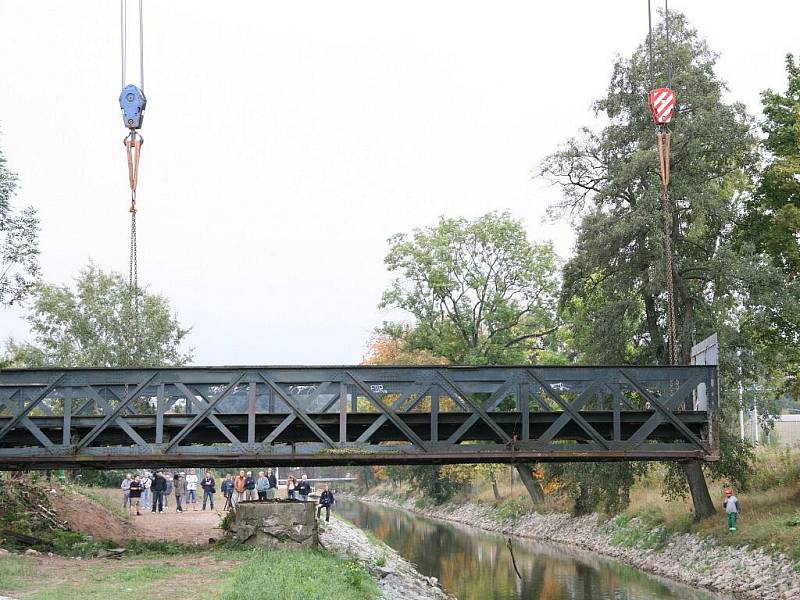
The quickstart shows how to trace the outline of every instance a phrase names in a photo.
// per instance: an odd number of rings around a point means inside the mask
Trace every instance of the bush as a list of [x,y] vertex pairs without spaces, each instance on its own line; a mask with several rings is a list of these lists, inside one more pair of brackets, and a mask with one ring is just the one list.
[[531,507],[526,497],[516,497],[514,498],[510,498],[502,502],[496,510],[495,515],[501,520],[511,520],[515,521],[530,513]]
[[415,500],[415,507],[420,510],[425,510],[433,507],[436,503],[434,499],[428,496],[421,496]]
[[603,533],[610,535],[609,542],[613,545],[625,547],[642,549],[659,550],[665,547],[672,533],[665,525],[663,516],[658,510],[646,509],[635,516],[623,515],[610,519],[601,525],[598,529]]

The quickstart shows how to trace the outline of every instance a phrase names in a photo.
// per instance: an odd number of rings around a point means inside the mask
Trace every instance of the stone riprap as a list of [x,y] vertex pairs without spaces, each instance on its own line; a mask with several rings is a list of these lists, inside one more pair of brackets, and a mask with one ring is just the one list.
[[383,496],[356,497],[364,501],[403,509],[430,517],[477,527],[488,531],[575,546],[616,559],[647,572],[672,579],[692,586],[733,595],[739,598],[766,600],[800,600],[800,573],[797,565],[785,555],[746,546],[722,546],[693,534],[672,534],[660,550],[618,546],[611,542],[613,533],[599,526],[597,514],[577,517],[567,514],[549,514],[531,513],[517,520],[500,518],[494,507],[469,503],[459,505],[425,509],[417,509],[413,498],[401,503],[392,498]]
[[384,544],[371,541],[363,531],[351,524],[339,519],[334,515],[329,523],[325,524],[321,536],[324,547],[343,557],[355,557],[364,564],[382,591],[382,598],[389,600],[455,600],[455,597],[444,591],[435,577],[428,577],[418,572],[413,564],[401,557],[395,550]]
[[268,502],[242,502],[237,505],[229,533],[245,544],[270,548],[315,548],[319,546],[319,533],[315,513],[315,504],[311,502]]

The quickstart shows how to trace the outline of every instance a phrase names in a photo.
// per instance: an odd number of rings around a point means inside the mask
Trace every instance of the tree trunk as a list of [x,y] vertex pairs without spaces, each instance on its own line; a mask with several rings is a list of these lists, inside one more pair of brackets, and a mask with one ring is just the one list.
[[715,514],[716,509],[710,496],[705,478],[702,469],[701,462],[694,460],[681,464],[691,492],[695,515],[695,520],[699,521]]
[[531,471],[532,469],[530,464],[524,463],[526,464],[517,464],[516,468],[522,482],[526,488],[532,500],[534,505],[541,505],[544,501],[544,493],[540,484],[532,475]]
[[495,500],[496,501],[501,501],[502,497],[499,491],[497,484],[496,477],[493,475],[491,479],[492,487]]

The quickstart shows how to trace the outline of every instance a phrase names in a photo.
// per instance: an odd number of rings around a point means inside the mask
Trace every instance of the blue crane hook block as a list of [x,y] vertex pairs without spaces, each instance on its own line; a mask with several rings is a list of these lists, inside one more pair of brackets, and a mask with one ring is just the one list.
[[143,115],[146,105],[146,99],[143,92],[135,85],[129,83],[122,91],[119,100],[125,126],[130,129],[139,129],[142,125],[143,119]]

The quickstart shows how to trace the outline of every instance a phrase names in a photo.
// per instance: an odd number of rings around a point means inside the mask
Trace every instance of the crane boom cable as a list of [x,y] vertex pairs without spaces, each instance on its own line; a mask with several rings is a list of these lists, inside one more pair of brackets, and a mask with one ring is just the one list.
[[121,54],[121,74],[123,91],[120,97],[120,102],[129,131],[124,140],[127,156],[130,191],[131,191],[129,212],[131,220],[129,253],[128,308],[128,336],[129,342],[128,359],[131,365],[141,365],[140,292],[138,284],[138,251],[136,218],[137,214],[136,198],[141,150],[144,138],[136,131],[141,125],[146,100],[143,93],[144,81],[143,41],[143,0],[138,1],[140,88],[133,85],[127,85],[127,45],[128,9],[127,0],[120,0]]
[[[678,364],[677,322],[677,311],[675,299],[674,270],[674,262],[672,242],[673,229],[671,204],[669,194],[671,139],[671,133],[667,126],[669,118],[663,121],[659,121],[654,111],[654,118],[656,122],[656,137],[662,192],[663,243],[665,260],[665,277],[667,301],[667,352],[669,364]],[[654,56],[652,26],[651,2],[648,0],[648,35],[649,67],[651,82],[651,89],[655,88],[654,67]],[[669,17],[668,0],[665,0],[665,9],[664,14],[667,54],[667,72],[668,88],[672,86],[672,71],[671,44],[669,32]]]

